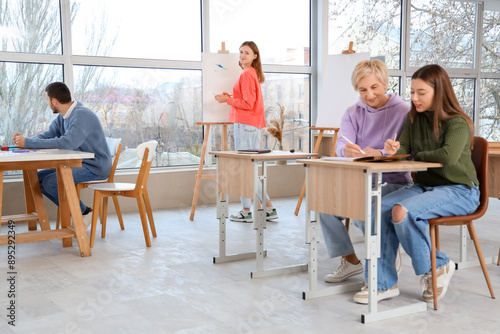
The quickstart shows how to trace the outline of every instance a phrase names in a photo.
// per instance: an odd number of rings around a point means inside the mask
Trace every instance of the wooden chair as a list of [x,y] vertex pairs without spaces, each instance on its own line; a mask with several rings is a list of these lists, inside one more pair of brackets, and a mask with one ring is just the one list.
[[[472,160],[476,169],[477,175],[479,181],[480,197],[480,203],[476,211],[469,215],[461,216],[439,217],[428,220],[430,233],[431,245],[431,259],[432,285],[434,301],[434,309],[437,310],[437,280],[436,257],[436,249],[440,251],[439,238],[439,226],[460,226],[464,225],[468,227],[469,234],[474,243],[481,267],[492,298],[495,298],[486,266],[474,226],[473,221],[482,217],[486,211],[488,206],[489,193],[488,176],[488,143],[483,137],[474,137],[474,146],[472,152]],[[455,268],[450,269],[455,270]]]
[[[92,218],[92,222],[90,242],[90,247],[93,247],[94,243],[97,221],[97,217],[96,213],[99,209],[101,198],[120,196],[130,197],[134,197],[137,201],[143,229],[145,239],[147,247],[151,247],[151,242],[147,223],[146,214],[147,213],[153,237],[157,236],[153,218],[151,206],[147,189],[147,183],[154,154],[158,143],[153,140],[140,144],[137,148],[137,155],[142,161],[136,183],[118,183],[110,182],[98,184],[92,184],[87,187],[94,190],[94,209]],[[105,237],[107,209],[107,202],[103,201],[102,226],[102,231],[101,238]]]
[[[121,138],[114,138],[106,137],[106,141],[112,157],[114,157],[114,159],[110,173],[106,180],[99,180],[86,182],[76,183],[76,189],[78,198],[80,198],[80,193],[82,189],[88,188],[89,185],[94,184],[110,182],[114,182],[114,178],[121,151],[122,146],[121,142]],[[113,196],[113,201],[122,231],[124,228],[123,221],[118,201],[116,196]],[[60,229],[60,223],[59,208],[57,212],[56,225],[56,229]],[[105,198],[106,206],[108,198]],[[103,216],[101,212],[101,220]]]

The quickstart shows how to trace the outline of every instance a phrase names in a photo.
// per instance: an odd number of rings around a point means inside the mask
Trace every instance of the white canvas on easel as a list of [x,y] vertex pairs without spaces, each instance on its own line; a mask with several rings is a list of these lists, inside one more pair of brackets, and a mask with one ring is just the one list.
[[241,67],[238,65],[239,59],[239,54],[229,53],[224,54],[214,53],[202,53],[202,60],[203,94],[203,122],[227,122],[229,118],[229,114],[230,106],[225,103],[218,103],[215,99],[214,94],[221,94],[225,92],[232,94],[234,84],[236,83],[242,71]]
[[329,127],[336,128],[340,127],[341,120],[344,113],[348,107],[356,103],[359,98],[359,93],[355,91],[351,83],[351,78],[352,72],[357,64],[361,61],[370,59],[370,53],[354,53],[352,54],[347,54],[329,55],[327,59],[327,64],[325,73],[316,123],[316,127]]

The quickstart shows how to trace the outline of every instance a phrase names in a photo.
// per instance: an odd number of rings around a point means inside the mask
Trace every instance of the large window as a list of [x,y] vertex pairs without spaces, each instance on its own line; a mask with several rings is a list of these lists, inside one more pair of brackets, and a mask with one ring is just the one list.
[[52,110],[48,107],[44,91],[41,87],[44,87],[46,81],[62,81],[62,65],[57,65],[26,63],[22,63],[0,62],[0,143],[4,145],[10,142],[12,135],[16,132],[25,134],[31,136],[47,129],[50,122],[53,119]]
[[477,4],[455,1],[411,0],[410,37],[410,61],[408,65],[418,67],[432,63],[438,63],[442,66],[448,68],[472,68],[474,65],[474,34],[476,15],[475,16]]
[[[199,163],[199,142],[202,135],[202,128],[195,123],[201,119],[201,71],[194,70],[147,69],[107,67],[75,66],[75,97],[98,114],[107,137],[121,138],[126,148],[134,148],[142,142],[155,138],[159,144],[156,153],[162,157],[154,161],[153,165],[164,166],[187,165]],[[119,167],[135,167],[123,159]],[[89,74],[100,79],[88,81]]]
[[210,52],[217,52],[221,47],[221,42],[226,42],[226,49],[232,52],[238,52],[239,47],[243,41],[254,41],[258,46],[262,56],[263,64],[306,65],[310,65],[310,28],[310,0],[304,0],[259,0],[245,1],[223,0],[209,1],[210,23]]
[[160,59],[201,61],[201,37],[200,0],[165,1],[151,0],[83,0],[71,0],[75,13],[72,26],[73,54],[78,55]]
[[343,0],[337,1],[329,0],[329,54],[337,54],[346,49],[349,41],[354,41],[355,52],[370,52],[371,56],[384,60],[389,68],[391,79],[390,91],[399,91],[405,101],[410,102],[411,76],[415,70],[427,64],[437,63],[445,68],[451,77],[454,89],[462,107],[476,123],[476,133],[492,141],[500,141],[500,129],[498,125],[500,118],[500,11],[484,10],[485,6],[480,1],[452,0],[443,1],[423,0],[382,0],[378,1],[366,0]]
[[[283,149],[309,151],[310,85],[310,74],[290,74],[295,71],[304,72],[305,67],[310,73],[310,0],[295,0],[292,5],[289,0],[226,1],[220,0],[210,2],[209,10],[210,14],[210,52],[218,52],[221,48],[221,42],[225,42],[225,49],[232,53],[238,53],[242,42],[251,40],[255,42],[259,48],[264,69],[266,80],[262,86],[267,124],[272,120],[280,118],[280,106],[285,107],[285,121],[283,131]],[[266,148],[279,149],[275,139],[263,128],[261,146]],[[228,144],[232,148],[232,139]]]
[[49,54],[61,54],[61,40],[60,19],[59,0],[41,0],[37,1],[15,0],[0,1],[0,51]]
[[354,1],[350,0],[330,0],[329,5],[329,33],[328,46],[329,54],[338,54],[347,49],[350,41],[354,41],[354,50],[359,53],[362,52],[370,52],[372,57],[379,57],[387,64],[389,68],[400,68],[400,56],[401,45],[400,41],[401,29],[401,0],[381,0],[377,1],[367,0]]
[[[159,140],[154,166],[198,165],[200,159],[204,128],[195,122],[202,120],[202,52],[217,52],[224,41],[228,50],[236,53],[243,40],[254,40],[261,50],[266,78],[263,90],[267,120],[277,116],[277,104],[284,106],[287,112],[285,141],[288,149],[299,146],[308,151],[308,130],[311,68],[310,63],[310,0],[296,0],[292,7],[287,0],[258,0],[250,2],[226,0],[142,0],[84,0],[0,0],[0,138],[3,144],[11,144],[10,139],[14,131],[30,136],[46,129],[55,117],[47,106],[44,94],[45,86],[54,81],[65,81],[72,91],[74,100],[80,101],[98,115],[107,136],[121,138],[126,152],[121,155],[119,168],[136,167],[138,162],[133,157],[133,149],[141,142],[152,139]],[[212,132],[212,149],[219,149],[221,139],[217,130]],[[261,134],[264,145],[274,146],[273,141],[264,129]],[[279,15],[285,9],[287,15]]]
[[483,33],[482,54],[482,58],[481,65],[483,71],[488,72],[500,73],[500,11],[485,11],[483,21]]

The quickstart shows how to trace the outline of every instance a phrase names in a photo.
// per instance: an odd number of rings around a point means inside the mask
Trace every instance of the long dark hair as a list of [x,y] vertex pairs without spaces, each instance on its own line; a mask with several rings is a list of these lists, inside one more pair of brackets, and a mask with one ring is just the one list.
[[[439,131],[442,122],[457,116],[464,118],[467,122],[470,130],[470,137],[471,149],[473,144],[474,128],[473,120],[464,112],[459,103],[454,91],[449,77],[446,71],[441,66],[434,64],[427,65],[419,69],[412,75],[412,79],[420,79],[430,85],[434,90],[434,97],[432,107],[433,112],[434,110],[433,128],[436,139],[439,140]],[[414,103],[412,101],[410,113],[410,119],[412,123],[417,113]]]
[[[256,70],[257,76],[260,84],[264,83],[265,79],[262,69],[260,54],[259,50],[256,44],[252,41],[246,41],[241,44],[240,48],[241,50],[241,47],[246,46],[250,47],[252,50],[257,56],[252,62],[251,66]],[[241,63],[239,63],[239,64],[241,68]]]

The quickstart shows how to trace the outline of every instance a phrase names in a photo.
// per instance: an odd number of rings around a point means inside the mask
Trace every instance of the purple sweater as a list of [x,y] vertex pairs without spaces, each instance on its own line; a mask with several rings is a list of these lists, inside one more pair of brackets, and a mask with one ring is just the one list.
[[[355,105],[350,106],[343,115],[340,130],[341,134],[363,149],[369,147],[380,150],[385,155],[384,144],[388,138],[393,139],[396,132],[399,139],[405,118],[410,109],[410,105],[405,102],[396,93],[386,94],[390,98],[386,105],[378,109],[375,109],[369,106],[360,98]],[[411,178],[410,173],[383,173],[383,182],[394,183],[410,182]],[[345,157],[344,148],[347,141],[339,135],[335,149],[337,156]]]

